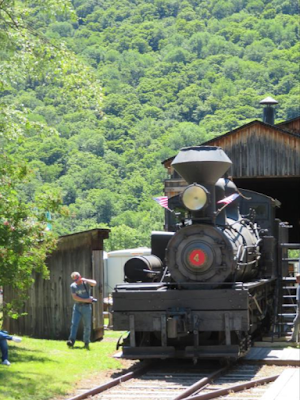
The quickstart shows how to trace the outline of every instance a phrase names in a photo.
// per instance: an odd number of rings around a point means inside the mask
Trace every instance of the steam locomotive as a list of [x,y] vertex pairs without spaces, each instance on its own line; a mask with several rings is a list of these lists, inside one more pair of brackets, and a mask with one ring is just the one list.
[[250,190],[238,189],[227,174],[232,162],[221,148],[210,146],[196,146],[182,149],[172,162],[173,169],[188,183],[181,193],[168,199],[169,215],[169,232],[151,232],[151,256],[131,258],[124,266],[125,283],[116,286],[113,295],[113,330],[127,331],[127,336],[119,340],[118,347],[122,347],[124,358],[134,359],[157,358],[237,358],[246,354],[250,347],[252,338],[270,329],[276,307],[276,280],[287,273],[278,259],[278,247],[287,232],[283,223],[275,218],[276,201],[265,195]]

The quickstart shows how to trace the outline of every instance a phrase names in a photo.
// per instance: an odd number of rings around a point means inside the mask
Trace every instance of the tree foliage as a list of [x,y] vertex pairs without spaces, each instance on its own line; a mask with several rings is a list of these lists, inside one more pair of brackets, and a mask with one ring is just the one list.
[[16,154],[12,155],[9,151],[10,145],[6,144],[14,139],[20,144],[21,137],[17,131],[21,129],[19,125],[10,124],[9,117],[2,112],[0,116],[0,136],[2,148],[0,155],[0,260],[0,286],[10,286],[14,291],[15,295],[13,301],[6,305],[5,312],[12,317],[17,317],[19,308],[26,295],[26,291],[33,282],[32,271],[40,272],[44,278],[48,278],[48,272],[45,263],[46,257],[55,247],[57,235],[49,230],[49,215],[58,211],[60,204],[60,196],[57,189],[52,191],[38,189],[33,195],[32,201],[27,198],[22,187],[30,182],[32,173],[24,161],[17,158]]
[[63,234],[98,227],[112,227],[111,237],[105,244],[106,250],[148,245],[151,229],[162,229],[164,213],[151,198],[162,194],[165,172],[160,162],[173,155],[183,146],[199,144],[255,119],[261,119],[262,111],[258,102],[269,95],[280,101],[277,107],[277,121],[299,116],[299,34],[298,9],[294,2],[273,0],[230,0],[198,2],[193,0],[105,1],[78,0],[18,1],[3,0],[0,4],[1,63],[0,68],[0,101],[15,123],[9,132],[12,137],[21,132],[25,139],[20,144],[16,141],[9,146],[9,153],[20,157],[34,173],[29,182],[22,185],[22,192],[28,201],[33,201],[35,194],[60,189],[69,217],[57,215],[52,225],[56,233]]
[[[13,290],[14,298],[10,303],[6,303],[4,310],[8,316],[17,317],[23,301],[26,297],[27,290],[33,282],[33,272],[40,272],[44,278],[48,278],[48,271],[45,263],[47,255],[55,248],[57,233],[50,231],[49,216],[62,213],[59,187],[47,187],[46,181],[51,179],[51,171],[45,171],[45,179],[41,180],[42,165],[49,166],[56,176],[65,153],[60,141],[55,141],[57,134],[53,121],[56,114],[54,107],[47,109],[44,116],[35,115],[29,110],[45,106],[35,91],[38,82],[46,82],[49,77],[51,69],[57,66],[65,65],[62,54],[30,30],[20,13],[30,19],[32,2],[19,3],[3,0],[0,4],[0,25],[1,51],[4,56],[1,64],[0,93],[0,247],[0,286],[9,287]],[[33,139],[42,140],[40,165],[36,169],[30,167],[30,159],[35,159]],[[52,12],[57,9],[58,4],[49,1],[49,18]],[[42,2],[36,1],[33,8],[42,12]],[[70,72],[63,84],[72,85]],[[19,99],[16,95],[19,91],[21,95]],[[57,60],[52,61],[54,53]],[[29,154],[23,155],[27,148]],[[22,104],[22,96],[26,105]],[[66,2],[60,6],[67,6]]]

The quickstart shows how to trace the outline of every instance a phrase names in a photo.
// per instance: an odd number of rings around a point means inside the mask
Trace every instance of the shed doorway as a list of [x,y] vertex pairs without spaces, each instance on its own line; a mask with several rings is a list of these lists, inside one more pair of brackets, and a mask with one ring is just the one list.
[[289,241],[293,243],[300,243],[300,177],[267,178],[255,178],[234,178],[234,182],[238,187],[255,191],[265,194],[280,201],[281,207],[276,209],[276,217],[283,221],[286,221],[294,227],[289,230]]

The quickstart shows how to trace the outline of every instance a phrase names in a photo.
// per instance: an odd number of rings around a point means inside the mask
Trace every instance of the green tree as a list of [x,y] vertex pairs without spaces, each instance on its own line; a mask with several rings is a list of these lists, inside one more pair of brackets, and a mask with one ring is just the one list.
[[110,227],[111,231],[108,239],[105,243],[105,250],[110,251],[122,249],[139,247],[149,245],[149,234],[146,239],[146,237],[142,237],[139,231],[126,225],[119,225],[121,226]]
[[[27,79],[23,72],[28,68],[33,73],[31,82],[32,86],[42,77],[41,72],[46,62],[51,58],[47,52],[52,46],[37,48],[37,54],[31,52],[36,43],[34,35],[30,41],[31,34],[21,17],[22,13],[22,6],[18,2],[3,0],[0,4],[0,26],[1,50],[5,50],[4,62],[1,66],[2,73],[0,79],[0,180],[1,184],[0,199],[0,286],[10,286],[14,291],[14,299],[9,303],[5,304],[4,313],[14,318],[18,317],[21,305],[26,296],[26,291],[33,282],[32,275],[34,271],[39,272],[46,278],[48,273],[45,261],[48,254],[55,248],[56,240],[56,234],[47,230],[47,213],[54,213],[58,211],[60,203],[59,191],[54,189],[50,191],[44,190],[31,195],[32,200],[25,197],[22,187],[29,183],[33,176],[26,161],[17,151],[27,135],[34,131],[40,134],[43,130],[49,136],[54,134],[54,130],[50,128],[46,129],[40,122],[31,123],[22,109],[13,107],[11,103],[6,104],[5,95],[15,93],[15,87],[25,87]],[[51,6],[51,11],[59,10],[63,3],[59,1]],[[42,2],[37,0],[35,4],[36,9],[46,5]],[[71,5],[67,0],[62,6],[67,8]],[[39,101],[34,101],[34,106],[39,105]],[[33,9],[28,9],[29,15]],[[51,1],[45,3],[51,5]]]
[[33,281],[32,274],[34,270],[41,273],[44,278],[48,277],[48,272],[45,264],[46,256],[55,248],[56,242],[56,235],[51,232],[47,231],[47,221],[46,212],[56,212],[60,203],[60,198],[57,192],[45,192],[35,198],[33,202],[23,201],[18,186],[24,184],[29,178],[29,171],[25,164],[21,162],[16,162],[15,158],[3,152],[0,156],[0,179],[1,183],[0,202],[0,286],[9,286],[14,289],[15,296],[12,302],[5,304],[5,313],[12,317],[17,317],[19,312],[19,308],[26,296],[27,289],[32,285]]
[[[22,115],[30,125],[24,130],[26,142],[12,144],[10,150],[29,160],[35,175],[28,183],[22,185],[22,192],[28,201],[33,201],[36,192],[60,186],[64,202],[70,210],[70,218],[57,217],[53,226],[61,234],[111,224],[115,229],[121,225],[129,227],[128,242],[117,241],[119,246],[135,247],[137,235],[144,246],[152,228],[162,229],[163,211],[154,209],[152,196],[162,194],[163,188],[162,181],[166,176],[160,161],[172,156],[182,146],[200,143],[261,116],[260,100],[267,95],[275,96],[278,101],[277,114],[280,119],[297,116],[299,100],[299,69],[298,20],[297,7],[287,1],[271,0],[230,0],[199,2],[192,0],[107,1],[72,0],[78,19],[68,9],[70,2],[63,0],[5,1],[0,3],[6,7],[9,14],[1,12],[0,64],[0,101],[17,115]],[[47,134],[50,125],[59,135]],[[17,26],[21,27],[23,36],[19,35]],[[104,202],[96,198],[103,194]],[[116,208],[110,206],[111,197]]]

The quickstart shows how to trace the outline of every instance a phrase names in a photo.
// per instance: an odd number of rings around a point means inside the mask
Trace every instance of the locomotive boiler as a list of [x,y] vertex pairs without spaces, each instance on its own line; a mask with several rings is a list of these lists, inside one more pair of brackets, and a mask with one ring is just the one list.
[[170,198],[168,204],[172,222],[170,232],[153,232],[151,236],[151,255],[131,259],[124,265],[125,283],[116,286],[113,295],[113,330],[127,331],[127,335],[118,342],[123,351],[123,357],[133,359],[156,358],[238,358],[249,350],[252,336],[270,328],[274,307],[275,284],[278,271],[276,246],[282,225],[274,216],[275,201],[268,196],[247,190],[238,189],[227,173],[232,163],[221,148],[209,146],[196,146],[182,149],[173,161],[172,165],[176,171],[187,183],[180,194]]

